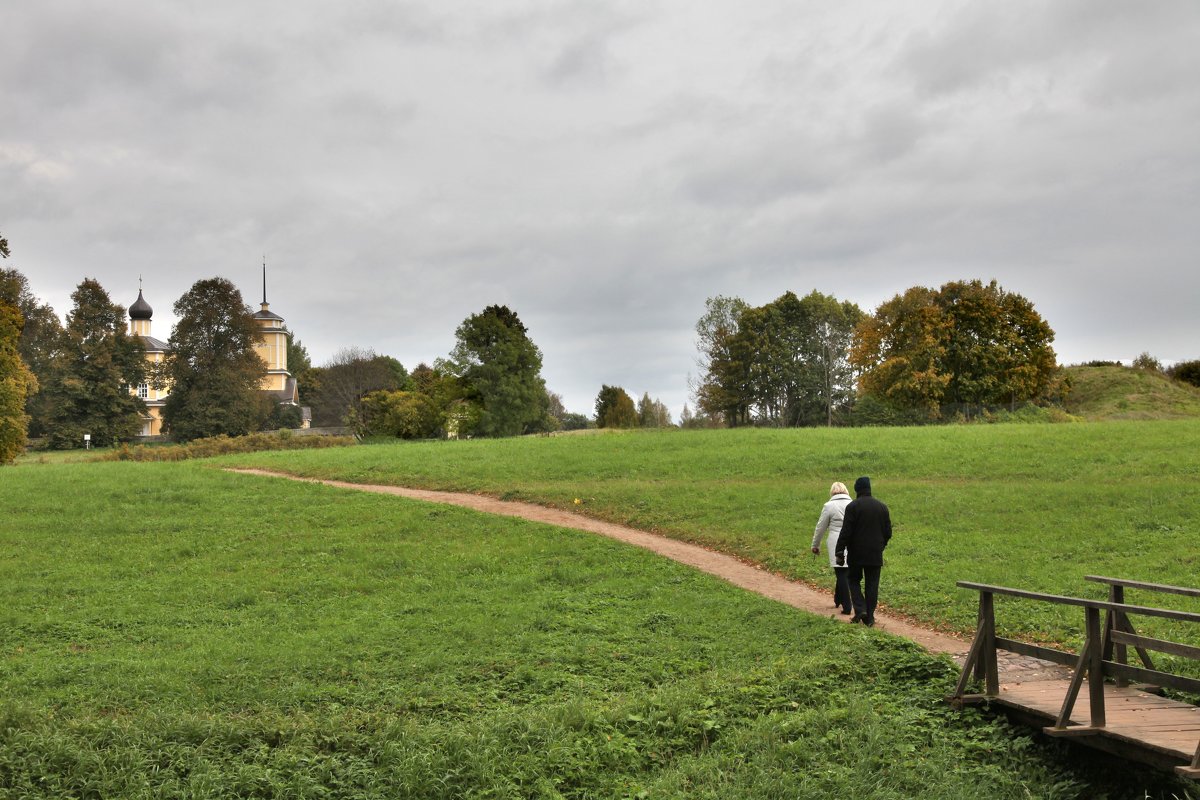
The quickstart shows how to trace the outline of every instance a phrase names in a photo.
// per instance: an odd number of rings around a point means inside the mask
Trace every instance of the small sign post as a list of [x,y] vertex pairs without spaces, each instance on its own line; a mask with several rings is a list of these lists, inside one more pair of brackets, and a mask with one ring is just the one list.
[[84,434],[85,449],[91,450],[90,449],[91,434]]

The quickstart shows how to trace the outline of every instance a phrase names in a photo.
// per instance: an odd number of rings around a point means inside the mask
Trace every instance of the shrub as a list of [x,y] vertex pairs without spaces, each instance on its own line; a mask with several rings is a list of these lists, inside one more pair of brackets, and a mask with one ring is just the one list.
[[1193,360],[1191,361],[1179,362],[1169,369],[1167,374],[1176,380],[1196,386],[1200,386],[1200,360]]
[[133,447],[125,444],[109,452],[96,456],[92,461],[178,461],[237,453],[244,453],[275,450],[308,449],[344,446],[356,443],[354,437],[320,436],[295,436],[289,429],[271,433],[256,433],[237,437],[219,436],[194,440],[186,444],[175,446],[153,446],[141,445]]
[[407,439],[434,438],[438,433],[441,425],[439,412],[433,401],[423,393],[410,391],[377,391],[366,395],[362,401],[363,435],[393,437]]
[[1146,351],[1136,357],[1132,363],[1132,367],[1136,369],[1161,373],[1163,369],[1161,362]]

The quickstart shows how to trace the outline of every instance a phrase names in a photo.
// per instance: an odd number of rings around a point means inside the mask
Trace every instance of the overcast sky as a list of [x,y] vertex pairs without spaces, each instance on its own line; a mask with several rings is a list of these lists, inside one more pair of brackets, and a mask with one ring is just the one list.
[[1028,297],[1054,329],[1060,362],[1132,358],[1145,350],[1166,362],[1200,357],[1200,5],[1193,0],[1011,0],[984,2],[821,0],[633,0],[629,2],[264,2],[142,3],[8,2],[0,51],[0,228],[35,293],[64,316],[79,280],[94,276],[126,307],[136,299],[141,275],[157,338],[169,338],[173,303],[197,280],[219,275],[232,280],[256,309],[266,255],[269,301],[320,365],[345,346],[371,348],[411,366],[449,354],[458,324],[491,303],[516,310],[544,355],[543,376],[571,410],[590,414],[602,383],[662,399],[677,417],[695,369],[694,327],[709,296],[736,295],[755,305],[816,289],[869,310],[909,287],[977,277]]

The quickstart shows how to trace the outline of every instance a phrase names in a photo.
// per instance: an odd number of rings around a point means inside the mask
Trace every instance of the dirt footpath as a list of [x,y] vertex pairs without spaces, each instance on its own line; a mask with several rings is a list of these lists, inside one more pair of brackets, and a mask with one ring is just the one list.
[[[831,592],[823,592],[744,563],[733,557],[695,545],[623,526],[599,521],[574,513],[528,503],[505,501],[478,495],[303,478],[280,472],[252,469],[232,469],[231,472],[283,478],[318,483],[340,488],[399,496],[429,502],[460,506],[485,513],[512,517],[595,533],[646,549],[720,578],[734,585],[810,613],[848,623],[849,618],[838,613],[832,604]],[[932,652],[949,654],[961,661],[969,647],[969,643],[880,612],[876,614],[876,627],[891,634],[908,638]]]

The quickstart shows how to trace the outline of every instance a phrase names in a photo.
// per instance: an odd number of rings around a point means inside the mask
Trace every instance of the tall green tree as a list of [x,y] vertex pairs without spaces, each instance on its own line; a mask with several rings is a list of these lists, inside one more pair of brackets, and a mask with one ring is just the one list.
[[171,389],[163,410],[165,424],[173,437],[181,441],[218,435],[242,435],[259,429],[275,404],[260,391],[261,382],[266,373],[266,365],[256,353],[257,329],[252,312],[233,283],[221,277],[197,281],[172,307],[178,320],[169,341],[171,348],[164,361],[163,377]]
[[[18,347],[20,356],[37,380],[40,387],[48,387],[64,346],[63,326],[53,309],[33,295],[26,277],[15,268],[0,269],[0,297],[16,306],[25,320]],[[35,437],[45,436],[48,430],[49,408],[45,391],[31,391],[26,400],[26,412],[29,417],[29,435]]]
[[146,381],[145,351],[140,338],[128,332],[125,307],[113,302],[104,288],[95,279],[84,279],[72,295],[73,307],[67,316],[62,351],[44,392],[48,410],[48,436],[51,446],[60,449],[82,447],[87,434],[93,446],[107,446],[134,437],[140,432],[145,405],[130,389]]
[[479,407],[472,434],[483,436],[509,436],[545,429],[549,406],[545,383],[541,375],[542,355],[516,313],[506,306],[492,305],[466,319],[456,330],[456,344],[446,363],[447,369],[462,380],[467,389],[467,400]]
[[711,298],[697,328],[701,353],[700,365],[706,369],[696,396],[701,414],[723,416],[729,425],[750,424],[785,426],[831,424],[850,404],[854,394],[854,374],[848,359],[852,333],[862,315],[857,306],[814,291],[802,299],[790,291],[762,307],[751,307],[737,299]]
[[597,428],[633,428],[638,426],[639,421],[637,412],[633,400],[622,387],[603,385],[596,399],[595,408]]
[[23,320],[17,306],[0,296],[0,465],[10,463],[23,451],[27,440],[28,418],[25,409],[26,399],[29,394],[37,389],[37,381],[19,355],[18,346]]
[[850,361],[854,332],[864,315],[859,306],[849,301],[839,301],[830,296],[814,291],[800,301],[807,307],[811,326],[809,345],[812,401],[804,416],[805,423],[815,423],[822,418],[826,426],[832,426],[843,415],[849,412],[856,394],[856,373]]
[[698,356],[697,365],[701,370],[700,377],[692,389],[698,407],[702,414],[723,418],[729,427],[749,424],[752,401],[751,376],[753,352],[745,337],[738,337],[740,319],[749,306],[738,297],[717,296],[706,300],[706,309],[696,325]]

